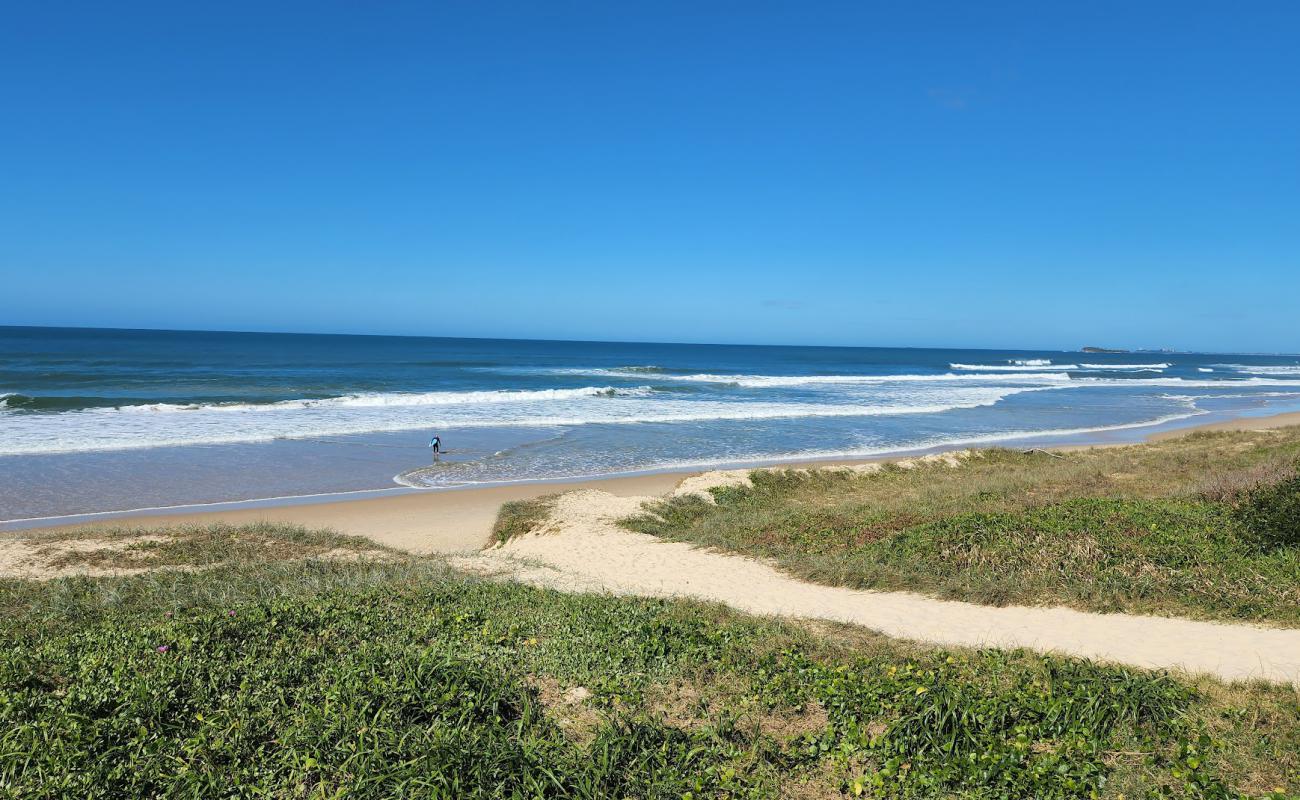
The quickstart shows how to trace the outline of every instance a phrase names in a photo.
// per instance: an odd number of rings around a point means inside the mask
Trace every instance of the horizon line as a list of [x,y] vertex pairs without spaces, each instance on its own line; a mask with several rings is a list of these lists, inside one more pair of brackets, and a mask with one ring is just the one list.
[[[0,330],[11,329],[88,330],[165,333],[206,333],[240,335],[322,336],[415,339],[447,339],[473,341],[547,342],[581,344],[631,344],[697,347],[734,347],[767,348],[773,347],[839,349],[910,350],[959,350],[993,352],[1039,352],[1084,353],[1084,347],[1101,347],[1097,345],[1083,345],[1074,349],[1015,347],[976,347],[962,346],[779,344],[638,340],[462,336],[415,334],[293,331],[215,329],[211,328],[129,327],[83,325],[0,325]],[[1253,351],[1197,351],[1173,349],[1103,347],[1123,351],[1115,353],[1086,353],[1090,355],[1116,355],[1125,354],[1285,356],[1300,356],[1298,353]]]

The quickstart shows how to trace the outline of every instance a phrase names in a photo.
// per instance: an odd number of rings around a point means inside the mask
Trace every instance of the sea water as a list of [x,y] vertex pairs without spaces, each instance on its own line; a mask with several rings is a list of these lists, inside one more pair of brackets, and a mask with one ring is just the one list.
[[[1286,356],[656,344],[91,329],[0,327],[0,521],[141,508],[397,488],[442,488],[716,466],[859,457],[970,444],[1038,444],[1136,439],[1153,429],[1217,418],[1300,409],[1300,357]],[[436,432],[447,450],[436,462],[426,444]]]

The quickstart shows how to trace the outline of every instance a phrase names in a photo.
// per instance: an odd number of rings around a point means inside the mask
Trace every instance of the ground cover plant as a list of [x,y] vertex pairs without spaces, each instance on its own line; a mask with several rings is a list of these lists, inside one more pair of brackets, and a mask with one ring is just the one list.
[[990,450],[977,452],[955,469],[938,462],[859,476],[841,471],[755,471],[752,486],[714,490],[714,504],[691,494],[658,502],[624,524],[635,530],[773,559],[791,573],[817,582],[863,588],[916,590],[942,597],[988,603],[1066,604],[1089,610],[1140,612],[1300,626],[1300,427],[1271,432],[1203,433],[1152,444],[1061,453]]
[[210,567],[226,563],[250,563],[321,557],[344,558],[360,556],[376,557],[393,552],[367,539],[293,525],[262,522],[239,526],[227,524],[193,525],[165,528],[87,527],[34,533],[23,536],[21,540],[31,552],[30,557],[44,568],[57,571],[71,571],[81,567],[102,570],[142,570],[169,567]]
[[428,559],[330,561],[295,558],[127,576],[0,582],[0,797],[577,797],[581,798],[932,797],[1277,797],[1300,790],[1300,704],[1294,689],[1261,685],[1238,687],[1021,652],[945,651],[897,642],[847,627],[777,622],[692,602],[575,595],[466,578]]

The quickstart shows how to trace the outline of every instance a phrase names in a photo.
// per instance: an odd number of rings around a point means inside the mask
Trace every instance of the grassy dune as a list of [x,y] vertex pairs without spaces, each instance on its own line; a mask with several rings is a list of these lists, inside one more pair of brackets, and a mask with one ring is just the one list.
[[662,501],[625,524],[634,530],[774,559],[786,570],[816,582],[864,588],[915,590],[943,597],[987,603],[1066,604],[1088,610],[1150,613],[1300,625],[1300,427],[1265,433],[1205,433],[1153,444],[1055,454],[1001,450],[980,451],[958,468],[934,464],[862,476],[841,472],[761,471],[753,473],[754,487],[715,490],[716,505],[692,495]]

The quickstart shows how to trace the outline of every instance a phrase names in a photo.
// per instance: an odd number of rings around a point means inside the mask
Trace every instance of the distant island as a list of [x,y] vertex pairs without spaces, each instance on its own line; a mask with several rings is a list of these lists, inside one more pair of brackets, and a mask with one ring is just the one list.
[[1081,348],[1081,352],[1086,353],[1127,353],[1131,351],[1123,349],[1104,348],[1092,346],[1086,346]]

